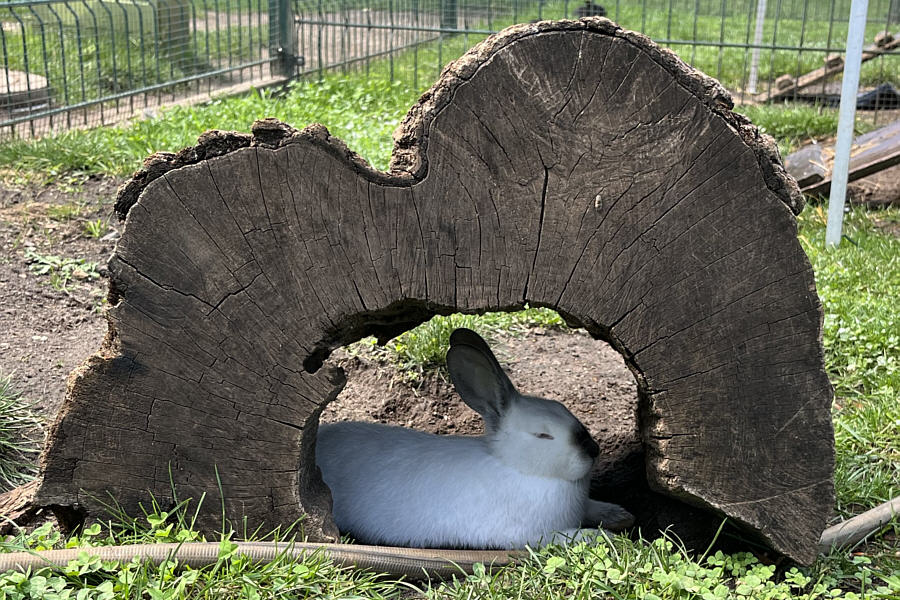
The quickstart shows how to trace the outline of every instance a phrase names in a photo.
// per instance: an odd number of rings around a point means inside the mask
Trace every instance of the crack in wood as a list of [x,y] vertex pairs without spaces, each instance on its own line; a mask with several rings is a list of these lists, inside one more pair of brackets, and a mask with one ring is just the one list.
[[541,241],[543,233],[547,191],[549,180],[549,168],[544,165],[544,176],[541,194],[539,219],[538,220],[537,242],[531,267],[528,273],[523,290],[522,301],[525,304],[528,300],[528,291],[531,275],[533,274],[541,246]]

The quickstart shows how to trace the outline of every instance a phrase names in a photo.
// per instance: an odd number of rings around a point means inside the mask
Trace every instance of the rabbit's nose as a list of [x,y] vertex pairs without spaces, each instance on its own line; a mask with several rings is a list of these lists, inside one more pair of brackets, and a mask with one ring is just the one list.
[[600,455],[599,445],[594,440],[585,428],[582,428],[576,432],[575,437],[576,442],[590,458],[595,459]]

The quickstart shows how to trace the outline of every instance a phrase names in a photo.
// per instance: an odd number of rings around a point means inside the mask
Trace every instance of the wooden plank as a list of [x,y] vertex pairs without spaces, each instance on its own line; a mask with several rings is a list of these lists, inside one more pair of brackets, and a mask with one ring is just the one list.
[[[895,165],[900,164],[900,147],[895,147],[890,151],[879,154],[867,154],[864,161],[858,161],[855,166],[852,160],[848,178],[848,182],[852,182]],[[823,195],[827,193],[830,188],[832,179],[830,175],[822,181],[802,189],[803,193],[809,195]]]
[[817,183],[823,180],[828,172],[824,164],[823,152],[824,148],[822,144],[811,144],[789,155],[785,159],[785,168],[796,180],[798,184],[801,188]]
[[[843,71],[844,67],[843,57],[836,55],[829,55],[824,66],[802,75],[795,80],[787,74],[776,79],[775,89],[760,94],[752,98],[754,102],[763,103],[788,97],[807,87],[811,86]],[[875,37],[875,43],[865,49],[862,55],[862,63],[866,62],[900,47],[900,37],[895,37],[892,33],[883,32]]]
[[[852,147],[849,176],[848,181],[854,181],[900,163],[900,120],[887,126],[860,136],[855,139]],[[812,145],[788,156],[785,160],[786,169],[797,181],[803,193],[809,195],[822,195],[827,193],[832,180],[831,173],[834,153],[833,146]]]

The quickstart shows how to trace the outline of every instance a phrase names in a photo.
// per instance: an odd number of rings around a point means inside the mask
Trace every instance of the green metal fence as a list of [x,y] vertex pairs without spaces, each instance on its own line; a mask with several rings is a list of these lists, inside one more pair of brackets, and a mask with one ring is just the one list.
[[64,128],[94,126],[153,112],[169,103],[208,98],[212,94],[237,90],[250,85],[262,85],[288,77],[279,50],[284,22],[291,32],[291,15],[270,10],[267,0],[21,0],[0,2],[0,49],[3,61],[0,76],[0,135],[33,136]]
[[[226,94],[332,70],[374,70],[423,88],[433,82],[445,64],[490,33],[514,23],[542,19],[573,18],[602,12],[626,28],[640,31],[677,52],[686,61],[722,81],[741,102],[753,99],[753,93],[773,90],[779,77],[800,75],[821,66],[828,54],[843,52],[850,0],[767,0],[757,36],[757,0],[334,0],[0,0],[0,50],[3,62],[0,77],[0,136],[41,136],[52,130],[99,125],[154,113],[167,104],[202,101],[217,93]],[[861,80],[864,88],[887,82],[900,87],[900,53],[894,48],[865,63]],[[868,42],[884,30],[900,35],[900,0],[870,0]],[[802,92],[822,95],[837,91],[839,73]]]
[[[424,0],[294,0],[294,11],[298,26],[298,51],[305,59],[305,71],[321,72],[332,69],[386,69],[392,78],[409,78],[417,87],[430,84],[446,64],[484,36],[513,23],[542,19],[574,18],[601,12],[627,29],[639,31],[678,53],[684,60],[720,80],[743,103],[775,90],[776,80],[786,75],[796,78],[823,65],[828,54],[842,53],[846,39],[850,0],[767,0],[758,39],[756,35],[758,0]],[[900,37],[900,0],[870,0],[866,40],[871,44],[881,31],[890,31]],[[894,48],[865,63],[861,85],[869,88],[885,82],[900,87],[900,52]],[[839,92],[839,73],[790,95],[824,96],[826,102]],[[751,92],[747,87],[755,74],[756,84]]]

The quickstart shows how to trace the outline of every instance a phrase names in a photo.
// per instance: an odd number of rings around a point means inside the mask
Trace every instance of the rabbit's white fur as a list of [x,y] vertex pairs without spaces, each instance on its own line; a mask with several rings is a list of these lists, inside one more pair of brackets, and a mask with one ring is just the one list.
[[562,405],[550,400],[518,395],[483,340],[470,330],[458,330],[452,335],[447,364],[454,384],[464,401],[484,417],[486,432],[483,436],[441,436],[399,427],[370,423],[350,422],[321,425],[317,440],[317,463],[333,496],[333,515],[340,531],[353,535],[359,542],[421,547],[517,548],[570,538],[579,539],[596,530],[579,530],[585,519],[611,527],[630,525],[631,516],[619,506],[588,500],[590,470],[599,449],[582,424]]

